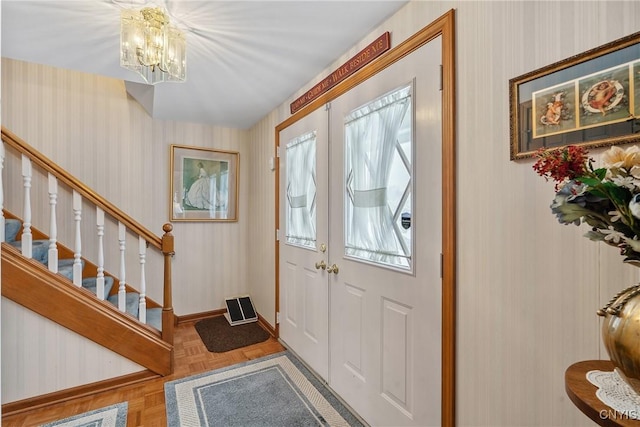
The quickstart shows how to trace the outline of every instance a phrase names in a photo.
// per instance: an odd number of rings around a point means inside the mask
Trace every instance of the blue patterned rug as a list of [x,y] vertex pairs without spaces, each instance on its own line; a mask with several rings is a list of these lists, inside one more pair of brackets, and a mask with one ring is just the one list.
[[126,427],[128,403],[124,402],[81,414],[54,422],[42,425],[41,427]]
[[362,426],[358,419],[293,356],[288,352],[284,352],[207,373],[165,383],[167,422],[169,427],[221,426],[227,427],[236,426],[248,427],[261,426]]

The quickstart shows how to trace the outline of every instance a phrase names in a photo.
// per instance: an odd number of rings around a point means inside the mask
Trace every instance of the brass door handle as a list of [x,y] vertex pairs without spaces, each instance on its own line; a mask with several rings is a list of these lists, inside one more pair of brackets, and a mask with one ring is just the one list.
[[334,264],[330,266],[325,270],[329,273],[333,273],[337,275],[339,271],[338,265]]
[[326,269],[326,265],[325,261],[320,261],[319,263],[317,262],[315,263],[315,267],[316,269],[320,269],[324,270]]

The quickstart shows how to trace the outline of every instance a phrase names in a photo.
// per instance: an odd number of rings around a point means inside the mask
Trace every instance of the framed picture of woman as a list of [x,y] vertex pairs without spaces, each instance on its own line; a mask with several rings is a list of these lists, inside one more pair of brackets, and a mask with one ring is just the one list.
[[171,158],[170,221],[237,221],[239,154],[236,152],[179,145],[171,145]]

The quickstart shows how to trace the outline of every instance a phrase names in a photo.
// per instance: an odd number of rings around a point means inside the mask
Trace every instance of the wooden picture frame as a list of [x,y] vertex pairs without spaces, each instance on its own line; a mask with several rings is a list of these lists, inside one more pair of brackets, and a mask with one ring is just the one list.
[[562,147],[568,145],[584,145],[595,148],[613,145],[640,142],[640,31],[625,37],[512,79],[509,83],[510,125],[510,159],[515,160],[531,157],[538,149]]
[[180,145],[170,145],[170,221],[238,221],[238,195],[239,153],[237,152]]

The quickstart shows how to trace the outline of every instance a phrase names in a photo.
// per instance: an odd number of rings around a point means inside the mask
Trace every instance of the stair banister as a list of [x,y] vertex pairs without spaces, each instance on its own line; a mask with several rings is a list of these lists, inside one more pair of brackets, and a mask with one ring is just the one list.
[[31,223],[32,219],[31,208],[31,198],[30,194],[32,175],[32,166],[30,158],[22,153],[21,160],[24,194],[23,221],[22,242],[21,247],[22,255],[28,258],[32,258],[32,240]]
[[[79,233],[82,199],[86,200],[121,223],[130,231],[138,235],[140,240],[144,240],[146,246],[153,246],[162,252],[165,260],[164,295],[162,318],[162,339],[169,343],[173,343],[173,311],[171,299],[171,274],[170,260],[173,253],[173,237],[170,232],[173,226],[166,224],[162,227],[166,235],[160,237],[151,232],[107,200],[103,198],[48,158],[25,142],[10,131],[2,126],[1,131],[3,142],[20,153],[23,157],[23,178],[27,192],[30,184],[30,177],[24,177],[25,169],[31,170],[32,164],[51,174],[61,183],[73,189],[73,209],[76,222],[76,242],[74,257],[80,253],[81,242]],[[25,200],[25,220],[30,228],[30,207]],[[24,240],[26,231],[27,238],[31,237],[27,228],[23,233],[22,239]],[[141,297],[141,303],[146,302]],[[76,267],[74,262],[74,274]],[[31,244],[27,245],[31,249]]]
[[145,273],[146,253],[147,243],[143,237],[139,237],[139,254],[141,272],[140,275],[139,310],[139,319],[141,323],[146,323],[146,280]]
[[118,306],[119,310],[123,312],[126,311],[126,265],[125,261],[126,239],[126,228],[122,222],[118,222],[118,235],[120,254],[120,271],[119,276],[118,299]]
[[104,233],[105,215],[103,210],[96,206],[96,220],[98,244],[98,262],[97,267],[96,290],[96,294],[99,299],[103,301],[106,297],[105,295],[104,282],[104,239],[103,241]]
[[151,245],[155,247],[160,251],[162,247],[161,238],[150,231],[107,200],[103,198],[70,174],[8,130],[2,126],[2,140],[11,147],[30,158],[32,162],[42,169],[53,174],[62,183],[74,189],[85,199],[104,210],[104,212],[124,223],[127,228],[137,235],[142,236]]
[[82,285],[82,265],[81,256],[82,248],[81,231],[82,209],[82,198],[79,192],[74,189],[72,199],[74,215],[75,229],[74,259],[73,270],[73,283],[80,288]]
[[48,173],[48,186],[50,209],[50,229],[49,233],[50,239],[49,238],[48,262],[48,269],[54,273],[58,273],[58,260],[57,237],[57,221],[56,216],[57,194],[57,180],[53,174]]
[[163,340],[171,344],[173,344],[174,317],[172,303],[172,288],[171,281],[172,273],[171,260],[174,254],[174,237],[171,232],[174,228],[170,223],[166,223],[163,227],[164,234],[162,237],[162,252],[164,256],[164,290],[162,318],[162,336]]

